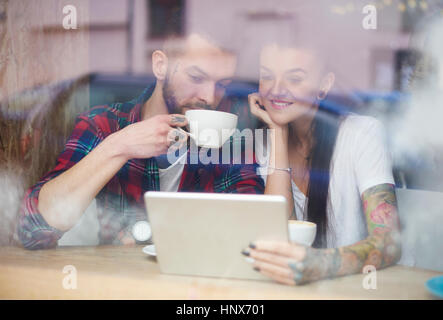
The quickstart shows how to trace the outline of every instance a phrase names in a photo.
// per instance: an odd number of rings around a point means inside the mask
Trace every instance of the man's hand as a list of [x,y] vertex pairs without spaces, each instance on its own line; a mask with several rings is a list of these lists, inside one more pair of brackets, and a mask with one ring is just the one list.
[[143,121],[132,124],[113,134],[110,143],[116,147],[118,151],[125,159],[148,158],[154,157],[166,153],[169,147],[174,144],[175,148],[182,143],[186,142],[187,138],[186,134],[173,127],[182,127],[188,124],[187,120],[184,115],[178,114],[169,114],[167,115],[158,115]]

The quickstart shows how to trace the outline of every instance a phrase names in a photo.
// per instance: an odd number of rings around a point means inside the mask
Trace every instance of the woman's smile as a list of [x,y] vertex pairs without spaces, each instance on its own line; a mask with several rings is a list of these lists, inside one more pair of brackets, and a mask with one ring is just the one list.
[[272,108],[279,110],[281,110],[285,109],[294,103],[292,101],[276,99],[271,99],[270,101],[269,99]]

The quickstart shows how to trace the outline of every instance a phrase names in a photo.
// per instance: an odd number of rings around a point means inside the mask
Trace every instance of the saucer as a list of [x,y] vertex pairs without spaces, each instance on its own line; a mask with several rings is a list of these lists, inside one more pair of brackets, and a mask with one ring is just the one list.
[[155,245],[149,245],[145,246],[142,250],[145,254],[156,257],[157,253],[156,255]]
[[430,292],[435,296],[440,298],[443,299],[443,276],[438,276],[430,279],[426,282],[426,286],[429,292]]

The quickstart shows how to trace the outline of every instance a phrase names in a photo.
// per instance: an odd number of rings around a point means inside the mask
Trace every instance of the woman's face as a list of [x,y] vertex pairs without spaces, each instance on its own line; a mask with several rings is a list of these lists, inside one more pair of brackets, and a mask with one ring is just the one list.
[[318,64],[313,54],[308,50],[303,49],[285,48],[275,45],[269,45],[263,48],[260,58],[260,68],[259,91],[264,107],[273,121],[277,124],[282,125],[287,124],[301,117],[313,117],[317,109],[315,102],[321,89],[325,91],[321,86],[323,79],[321,72],[322,66]]

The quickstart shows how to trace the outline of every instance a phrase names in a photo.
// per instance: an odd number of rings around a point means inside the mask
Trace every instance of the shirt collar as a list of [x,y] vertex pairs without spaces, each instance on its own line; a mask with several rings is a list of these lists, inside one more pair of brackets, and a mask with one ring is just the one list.
[[129,114],[129,123],[135,123],[142,120],[142,110],[145,103],[151,96],[154,90],[156,84],[152,84],[145,88],[142,94],[130,102],[135,104],[133,108],[131,110]]

